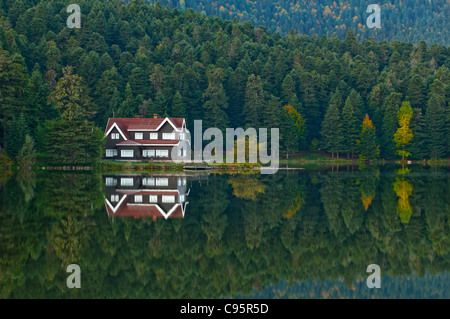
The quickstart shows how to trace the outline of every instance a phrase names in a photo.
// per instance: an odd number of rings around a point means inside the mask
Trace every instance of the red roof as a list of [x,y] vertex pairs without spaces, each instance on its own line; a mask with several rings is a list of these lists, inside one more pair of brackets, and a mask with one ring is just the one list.
[[153,144],[151,145],[158,144],[165,144],[176,145],[181,141],[175,140],[132,140],[128,139],[128,140],[118,143],[117,145],[142,145]]
[[[113,125],[115,123],[126,137],[129,138],[128,129],[137,130],[155,130],[167,119],[165,118],[109,118],[106,128],[105,135]],[[178,129],[182,129],[184,118],[166,118]]]
[[[114,213],[113,209],[106,203],[105,204],[107,211],[109,217],[125,217],[144,218],[148,218],[153,217],[154,221],[158,218],[165,218],[161,211],[157,208],[155,204],[141,205],[136,206],[132,205],[128,205],[128,198],[116,209],[118,210]],[[175,203],[176,207],[172,213],[167,218],[183,218],[183,212],[181,204],[176,204]],[[168,214],[168,211],[164,213]]]

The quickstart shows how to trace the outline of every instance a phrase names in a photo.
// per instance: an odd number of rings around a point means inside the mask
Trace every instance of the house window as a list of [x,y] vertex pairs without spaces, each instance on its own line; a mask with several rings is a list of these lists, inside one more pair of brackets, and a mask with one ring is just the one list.
[[135,133],[135,139],[143,139],[143,133]]
[[133,186],[133,178],[121,178],[121,186]]
[[118,202],[119,200],[119,195],[111,195],[111,202]]
[[118,153],[116,149],[106,149],[106,157],[113,157],[118,155]]
[[134,198],[135,203],[142,203],[142,195],[135,195]]
[[133,157],[134,153],[134,151],[132,150],[121,150],[121,157]]
[[111,139],[119,139],[119,133],[112,133],[111,135]]
[[185,195],[180,195],[179,200],[181,201],[179,202],[184,202],[185,200]]
[[178,178],[177,182],[179,187],[180,186],[182,185],[182,181],[181,178]]
[[155,140],[158,139],[158,133],[150,133],[150,138],[151,140]]
[[165,203],[174,203],[175,201],[175,196],[163,195],[162,198],[162,202]]
[[186,178],[183,178],[183,185],[186,185]]
[[156,181],[156,185],[159,186],[168,186],[168,178],[157,178]]
[[156,150],[156,156],[159,157],[168,157],[168,150]]
[[175,133],[163,133],[163,139],[168,140],[175,140]]
[[149,195],[149,199],[150,203],[157,203],[157,195]]
[[106,186],[113,186],[117,185],[117,180],[114,178],[110,177],[106,177]]
[[181,157],[186,157],[187,155],[187,150],[179,149],[178,150],[178,156]]
[[155,179],[153,178],[148,177],[144,177],[143,180],[143,185],[146,186],[154,186],[155,184]]
[[143,157],[154,157],[155,155],[155,150],[143,150]]
[[185,133],[180,133],[179,136],[179,140],[185,140]]

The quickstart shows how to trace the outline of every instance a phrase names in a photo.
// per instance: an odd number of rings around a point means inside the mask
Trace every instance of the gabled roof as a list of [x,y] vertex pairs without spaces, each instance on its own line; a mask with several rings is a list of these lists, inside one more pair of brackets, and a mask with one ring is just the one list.
[[170,124],[176,130],[182,130],[184,119],[182,118],[109,118],[105,131],[105,135],[108,135],[114,126],[125,136],[124,139],[129,139],[129,130],[135,130],[158,131],[166,122]]
[[105,204],[107,212],[109,217],[132,217],[136,218],[149,217],[153,217],[154,221],[157,218],[162,218],[166,219],[171,218],[183,218],[185,208],[180,203],[176,203],[168,212],[165,212],[159,205],[155,204],[137,205],[139,206],[132,205],[128,205],[128,197],[129,196],[125,195],[120,203],[113,207],[109,201],[105,197]]

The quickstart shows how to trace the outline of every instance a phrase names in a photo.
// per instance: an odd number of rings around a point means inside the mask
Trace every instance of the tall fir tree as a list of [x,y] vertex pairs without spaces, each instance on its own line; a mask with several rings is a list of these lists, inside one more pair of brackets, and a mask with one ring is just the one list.
[[227,97],[223,85],[223,71],[220,67],[209,71],[208,76],[208,80],[209,84],[208,87],[203,95],[204,101],[203,105],[204,111],[204,125],[207,127],[214,127],[223,130],[227,127],[228,123],[228,119],[225,111],[228,107]]
[[386,99],[383,108],[384,117],[383,117],[381,137],[381,153],[383,158],[393,158],[395,151],[395,144],[393,140],[394,135],[397,129],[397,114],[400,108],[401,101],[402,95],[399,93],[391,93]]
[[440,159],[445,155],[447,151],[446,128],[446,114],[443,101],[440,97],[435,94],[431,94],[429,99],[425,116],[426,132],[426,139],[427,157],[433,160]]
[[359,134],[360,129],[359,128],[360,119],[359,118],[359,113],[354,110],[359,108],[357,96],[354,98],[353,92],[357,93],[353,90],[351,94],[347,99],[343,108],[341,117],[342,123],[342,135],[343,133],[342,149],[353,156],[356,152],[357,148],[357,141]]
[[342,97],[339,91],[340,90],[336,90],[331,99],[324,119],[322,123],[322,128],[321,132],[324,149],[332,153],[332,158],[334,158],[334,154],[337,153],[337,158],[339,158],[339,153],[342,149],[343,139],[343,131],[340,110],[342,106],[343,102]]
[[357,142],[359,155],[361,160],[367,161],[368,160],[372,161],[377,159],[380,153],[379,145],[377,140],[376,129],[372,121],[367,114],[363,121],[361,128],[360,136]]
[[262,81],[260,75],[251,74],[248,79],[247,83],[245,100],[244,111],[244,116],[247,122],[247,126],[255,128],[261,127],[261,116],[264,106],[265,98]]
[[186,110],[185,105],[183,101],[183,99],[179,91],[177,91],[174,96],[173,100],[172,101],[172,112],[171,116],[174,117],[186,118]]

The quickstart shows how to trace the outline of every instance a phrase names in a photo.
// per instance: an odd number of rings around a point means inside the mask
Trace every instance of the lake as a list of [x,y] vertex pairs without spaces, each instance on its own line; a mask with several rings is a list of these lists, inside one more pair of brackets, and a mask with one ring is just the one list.
[[[20,172],[0,178],[0,298],[450,298],[450,168],[414,166],[406,168],[398,166],[364,167],[342,166],[300,170],[280,170],[276,175],[244,174],[193,174],[180,172],[124,173],[62,172],[58,171]],[[69,289],[66,284],[69,264],[78,264],[81,272],[81,289]],[[373,263],[380,266],[381,288],[369,289],[366,283],[369,275],[366,268]]]

